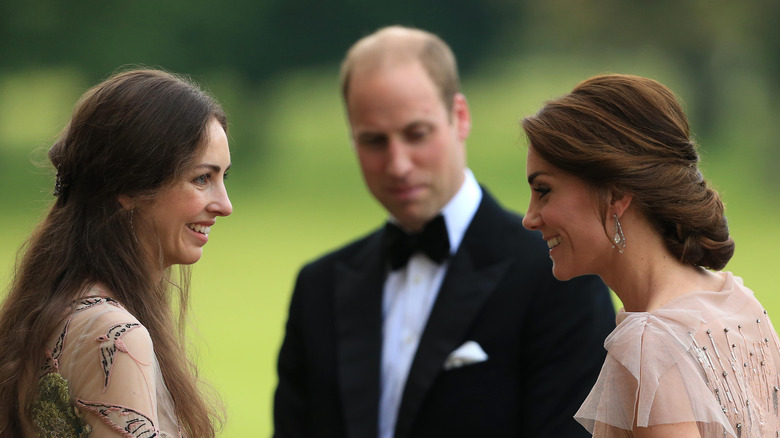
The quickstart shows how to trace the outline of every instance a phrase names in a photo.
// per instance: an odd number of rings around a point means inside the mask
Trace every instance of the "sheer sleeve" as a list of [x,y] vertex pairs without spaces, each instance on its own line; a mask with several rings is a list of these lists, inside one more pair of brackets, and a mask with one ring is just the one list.
[[652,313],[630,313],[604,342],[608,354],[596,384],[575,416],[578,421],[596,436],[607,437],[625,436],[634,426],[645,427],[655,425],[688,422],[696,422],[703,436],[736,436],[721,406],[707,385],[706,378],[695,354],[692,349],[694,335],[702,320],[697,311],[662,309]]
[[108,301],[79,308],[68,322],[62,335],[61,353],[53,361],[59,372],[67,381],[72,399],[92,429],[91,437],[132,437],[171,436],[160,431],[160,410],[173,416],[173,408],[163,399],[161,407],[158,393],[162,392],[167,395],[156,359],[151,338],[145,327],[125,309]]

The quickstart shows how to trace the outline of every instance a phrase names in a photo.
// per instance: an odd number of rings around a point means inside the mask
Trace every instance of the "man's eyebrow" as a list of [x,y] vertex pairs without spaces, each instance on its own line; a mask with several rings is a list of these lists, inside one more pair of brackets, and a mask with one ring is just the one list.
[[367,131],[365,132],[359,132],[356,136],[356,138],[361,140],[376,139],[381,139],[386,137],[386,134],[377,132],[371,132]]
[[428,127],[433,125],[432,123],[426,120],[415,120],[405,126],[405,129],[415,128],[417,127],[424,126]]

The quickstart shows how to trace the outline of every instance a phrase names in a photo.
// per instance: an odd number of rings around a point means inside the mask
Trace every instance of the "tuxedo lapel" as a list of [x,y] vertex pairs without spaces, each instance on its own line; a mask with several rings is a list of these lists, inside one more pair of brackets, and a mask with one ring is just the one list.
[[342,396],[347,433],[348,437],[363,437],[376,436],[378,429],[378,416],[382,338],[381,310],[384,270],[381,254],[381,233],[376,233],[369,241],[364,249],[353,259],[352,263],[341,263],[336,266],[335,307],[336,323],[338,335],[338,368],[339,384]]
[[512,260],[493,253],[488,255],[483,249],[500,233],[495,231],[494,220],[504,213],[485,191],[482,203],[470,226],[458,251],[452,260],[431,313],[409,373],[397,420],[395,438],[407,437],[418,411],[426,394],[439,374],[448,355],[463,343],[465,333],[485,302],[512,264]]

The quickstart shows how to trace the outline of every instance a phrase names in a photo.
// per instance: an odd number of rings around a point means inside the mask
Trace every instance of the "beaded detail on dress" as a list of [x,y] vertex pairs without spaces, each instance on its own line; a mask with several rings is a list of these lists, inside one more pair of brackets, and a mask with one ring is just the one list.
[[726,280],[722,291],[694,291],[677,298],[660,309],[650,312],[618,312],[618,325],[605,341],[608,354],[598,379],[591,392],[575,416],[578,421],[597,437],[633,436],[632,428],[687,422],[695,422],[702,437],[780,437],[780,374],[780,342],[766,312],[750,290],[742,285],[742,280],[729,273],[720,273]]
[[[707,383],[735,431],[737,438],[745,436],[760,436],[762,426],[768,422],[767,415],[778,419],[778,391],[780,391],[780,377],[771,353],[780,351],[780,345],[768,318],[765,310],[747,324],[739,324],[735,327],[723,327],[722,330],[707,328],[704,332],[704,341],[700,342],[692,331],[689,334],[694,347],[690,351],[703,369]],[[718,344],[726,346],[726,351],[720,351]],[[780,436],[780,431],[775,430],[773,436]]]

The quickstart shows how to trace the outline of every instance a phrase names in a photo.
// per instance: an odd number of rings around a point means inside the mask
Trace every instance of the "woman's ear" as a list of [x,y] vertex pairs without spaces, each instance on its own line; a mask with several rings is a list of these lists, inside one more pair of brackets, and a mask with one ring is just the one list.
[[620,192],[616,190],[612,190],[610,197],[610,205],[609,207],[610,215],[615,214],[620,218],[628,207],[629,207],[633,199],[632,195],[624,192]]
[[134,199],[129,196],[125,195],[119,195],[118,194],[117,199],[120,204],[124,209],[133,210],[135,207],[135,203]]

